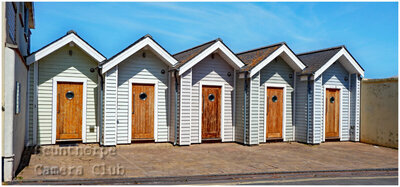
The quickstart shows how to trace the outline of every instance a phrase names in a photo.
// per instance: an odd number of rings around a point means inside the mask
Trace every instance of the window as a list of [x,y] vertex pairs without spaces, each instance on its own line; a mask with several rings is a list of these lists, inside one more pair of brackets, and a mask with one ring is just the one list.
[[9,2],[7,2],[6,5],[6,13],[7,25],[8,33],[12,41],[15,42],[16,40],[16,11],[17,11],[15,3]]
[[16,82],[15,98],[15,114],[19,114],[20,113],[21,101],[21,84],[18,82]]
[[214,94],[209,94],[208,98],[210,101],[214,101],[215,99],[215,98]]
[[146,100],[147,96],[147,94],[143,92],[141,94],[140,92],[139,98],[142,100]]

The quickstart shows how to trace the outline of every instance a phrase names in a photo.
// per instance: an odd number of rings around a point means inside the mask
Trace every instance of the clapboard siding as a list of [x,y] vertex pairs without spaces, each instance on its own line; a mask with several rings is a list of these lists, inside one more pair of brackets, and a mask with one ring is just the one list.
[[[244,83],[245,79],[241,79],[237,78],[235,87],[236,91],[236,104],[235,113],[236,111],[235,118],[236,118],[235,121],[235,141],[240,143],[244,143],[243,137],[244,133]],[[238,77],[239,77],[239,75],[235,76]]]
[[350,80],[351,81],[350,86],[350,140],[353,141],[359,141],[359,124],[360,98],[360,77],[356,74],[352,74]]
[[324,100],[323,93],[322,79],[320,75],[319,78],[318,76],[314,81],[314,91],[313,110],[313,136],[312,140],[313,144],[317,144],[321,142],[322,133],[323,119],[323,98]]
[[117,84],[118,70],[118,66],[115,66],[115,67],[111,69],[105,74],[104,99],[104,124],[103,139],[104,145],[108,146],[109,145],[116,145],[116,136],[117,106]]
[[352,74],[350,77],[350,139],[351,141],[355,141],[356,137],[354,136],[356,135],[355,130],[356,111],[356,106],[357,96],[356,98],[357,90],[356,92],[357,84],[357,76],[356,74]]
[[[149,50],[146,51],[141,50],[123,61],[118,66],[118,108],[117,115],[118,113],[117,136],[117,144],[122,144],[132,142],[128,139],[129,131],[129,119],[131,116],[128,111],[129,109],[129,95],[131,92],[129,89],[129,80],[145,80],[158,81],[158,89],[153,93],[157,94],[157,114],[153,117],[157,118],[157,126],[155,139],[159,142],[164,142],[168,141],[167,105],[168,106],[167,96],[168,90],[168,73],[162,74],[160,70],[164,69],[167,73],[169,67],[159,58]],[[147,57],[143,58],[142,55],[145,52]]]
[[[322,84],[325,86],[333,86],[340,87],[342,88],[341,92],[341,105],[342,103],[341,112],[341,140],[345,141],[346,140],[350,140],[350,135],[349,130],[350,132],[349,123],[349,81],[344,80],[346,79],[344,78],[349,76],[349,74],[347,70],[343,67],[341,63],[337,61],[333,64],[321,75],[322,77]],[[324,128],[324,125],[320,124],[321,127]],[[318,117],[319,119],[319,116],[315,116]],[[322,119],[322,114],[321,117]]]
[[[175,87],[175,77],[171,76],[170,77],[170,85],[169,90],[170,96],[169,101],[170,103],[169,112],[170,110],[169,115],[170,115],[169,120],[170,123],[169,128],[169,140],[170,142],[174,142],[175,140],[175,135],[176,137],[175,130],[175,98],[176,92]],[[173,74],[173,72],[170,73]]]
[[260,93],[259,88],[260,90],[260,74],[258,71],[252,78],[251,76],[250,85],[250,91],[249,100],[250,98],[249,105],[249,121],[250,119],[249,126],[249,139],[250,139],[249,143],[250,145],[259,143],[259,106],[261,101],[258,99],[260,99],[259,95]]
[[308,81],[302,81],[300,80],[300,76],[296,76],[296,105],[295,103],[296,108],[295,113],[296,111],[295,120],[296,131],[295,134],[295,140],[300,142],[307,143],[307,114],[307,104],[308,100],[307,99],[308,85]]
[[[38,119],[38,133],[37,140],[39,145],[44,144],[51,144],[52,128],[52,108],[53,78],[63,78],[66,82],[70,78],[83,78],[87,79],[87,108],[86,129],[82,129],[86,134],[87,142],[97,142],[97,98],[97,72],[91,73],[89,69],[97,66],[97,62],[77,47],[64,46],[51,54],[45,57],[38,62]],[[95,128],[94,132],[90,132],[90,127]],[[72,50],[72,55],[71,57],[67,51]],[[34,132],[30,132],[31,135]]]
[[28,122],[28,129],[29,145],[33,145],[33,134],[34,134],[33,130],[33,126],[34,122],[33,123],[34,103],[34,64],[31,64],[29,67],[29,80],[28,85],[29,83],[29,88],[28,93],[29,91],[29,96],[28,98],[29,102],[28,111],[29,109],[28,117],[29,121]]
[[[260,71],[261,77],[260,87],[259,92],[260,90],[259,115],[259,141],[263,143],[266,132],[264,128],[264,124],[266,115],[265,110],[265,106],[266,84],[286,84],[286,110],[285,139],[287,141],[294,141],[294,126],[292,118],[293,108],[293,100],[294,88],[293,90],[294,84],[294,71],[282,58],[278,57],[278,58],[274,60]],[[290,73],[292,76],[292,78],[289,77]]]
[[190,69],[184,73],[181,77],[180,98],[180,111],[179,138],[180,145],[190,145],[191,143],[191,100],[192,74],[192,69]]
[[356,84],[357,85],[356,92],[356,104],[355,125],[355,140],[353,141],[360,141],[360,108],[360,99],[361,84],[361,80],[360,76],[357,75]]
[[[191,116],[190,118],[191,122],[191,143],[200,143],[199,134],[199,128],[201,117],[198,112],[201,110],[199,100],[200,102],[200,82],[203,81],[220,83],[224,84],[224,102],[223,111],[224,109],[223,140],[226,141],[233,141],[234,132],[233,131],[233,98],[234,90],[233,92],[234,84],[234,69],[217,54],[215,54],[212,60],[211,55],[205,58],[197,64],[192,68],[192,81],[190,87],[183,87],[183,90],[191,90],[191,104],[190,102]],[[231,76],[226,75],[230,71]]]

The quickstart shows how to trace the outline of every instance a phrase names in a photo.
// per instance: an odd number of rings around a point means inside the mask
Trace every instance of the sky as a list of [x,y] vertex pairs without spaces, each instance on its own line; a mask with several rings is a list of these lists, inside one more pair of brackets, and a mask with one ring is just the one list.
[[365,70],[365,78],[386,78],[398,75],[398,2],[372,3],[350,3],[344,2],[324,3],[308,2],[304,3],[264,2],[238,2],[234,3],[222,2],[208,2],[140,3],[133,2],[113,3],[91,3],[71,2],[67,3],[51,2],[36,2],[35,7],[35,27],[32,31],[32,52],[65,35],[68,30],[74,30],[86,41],[108,58],[114,55],[144,35],[149,34],[171,54],[190,48],[220,37],[226,45],[235,53],[280,42],[285,41],[295,53],[299,53],[342,45],[346,46],[349,51]]

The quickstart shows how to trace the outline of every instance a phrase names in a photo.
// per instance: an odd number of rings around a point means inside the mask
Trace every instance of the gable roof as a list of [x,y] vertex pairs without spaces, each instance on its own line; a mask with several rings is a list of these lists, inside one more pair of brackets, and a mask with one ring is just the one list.
[[313,73],[315,78],[321,74],[331,65],[338,60],[341,60],[341,62],[349,62],[343,65],[349,72],[361,74],[363,77],[364,73],[364,69],[360,65],[348,51],[344,45],[339,46],[318,50],[297,54],[297,55],[307,67],[302,71],[302,74],[308,75]]
[[338,52],[341,50],[342,46],[338,46],[336,47],[335,47],[314,51],[303,53],[297,55],[307,67],[303,70],[302,74],[311,74],[315,72],[319,69],[330,59]]
[[27,57],[27,65],[29,65],[41,59],[62,47],[72,42],[82,49],[85,52],[99,63],[105,60],[106,58],[99,52],[93,47],[79,36],[75,31],[71,30],[70,30],[63,36],[36,51]]
[[284,45],[281,43],[278,43],[262,47],[255,49],[250,50],[238,53],[237,52],[237,56],[247,65],[240,70],[242,71],[248,71],[255,67],[255,66],[269,56],[274,52],[282,45]]
[[136,41],[115,55],[105,62],[101,63],[102,69],[102,73],[105,73],[116,65],[120,63],[146,46],[150,47],[160,59],[166,63],[171,67],[175,66],[178,62],[175,58],[171,56],[171,54],[167,51],[153,39],[151,35],[147,34]]
[[216,39],[199,45],[185,50],[177,53],[172,56],[177,59],[179,61],[175,68],[178,68],[186,63],[192,59],[206,49],[218,41],[220,39]]
[[213,40],[188,49],[175,54],[172,56],[175,58],[179,61],[177,65],[173,67],[179,71],[179,75],[181,75],[186,71],[195,65],[209,55],[217,50],[221,52],[223,58],[234,67],[238,69],[243,68],[244,64],[222,41],[219,37],[218,39]]
[[304,70],[305,66],[297,57],[293,52],[287,45],[285,42],[278,43],[243,52],[237,53],[237,56],[247,65],[241,69],[241,72],[248,71],[250,72],[250,77],[259,71],[277,57],[281,55],[284,60],[287,61],[289,66],[298,71]]

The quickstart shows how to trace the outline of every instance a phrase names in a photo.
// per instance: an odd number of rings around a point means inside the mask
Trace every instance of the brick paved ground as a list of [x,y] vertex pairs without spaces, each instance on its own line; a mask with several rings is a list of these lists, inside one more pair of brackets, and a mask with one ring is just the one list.
[[[29,165],[20,172],[17,178],[18,180],[35,179],[58,179],[81,178],[141,177],[206,175],[287,171],[335,170],[378,168],[398,168],[398,150],[394,149],[353,142],[328,142],[313,146],[297,143],[269,143],[256,146],[245,146],[233,143],[198,144],[189,146],[174,146],[168,143],[119,145],[115,148],[115,152],[109,152],[110,155],[101,158],[100,154],[88,156],[76,156],[76,150],[100,150],[99,144],[80,144],[74,147],[59,147],[58,145],[42,146],[39,154],[32,154]],[[66,156],[56,156],[60,152],[51,152],[69,149],[75,152],[68,152]],[[50,167],[57,168],[63,168],[59,174],[54,168],[50,175],[44,175]],[[121,171],[115,175],[115,169]]]

